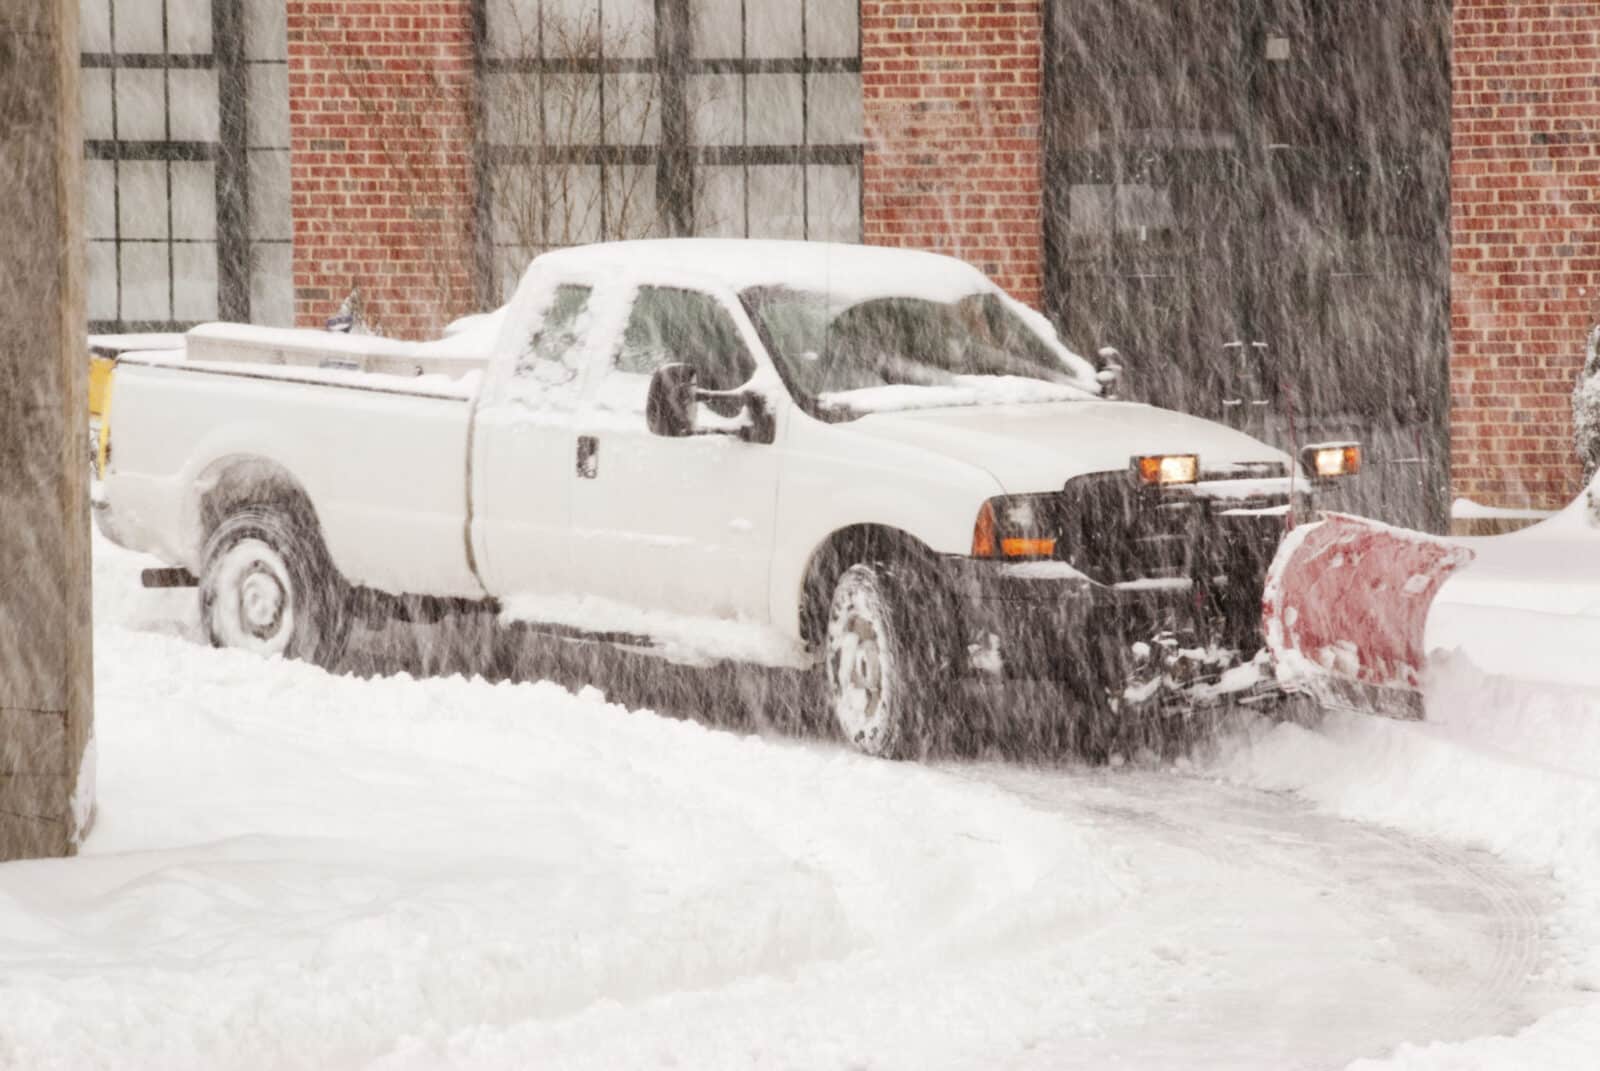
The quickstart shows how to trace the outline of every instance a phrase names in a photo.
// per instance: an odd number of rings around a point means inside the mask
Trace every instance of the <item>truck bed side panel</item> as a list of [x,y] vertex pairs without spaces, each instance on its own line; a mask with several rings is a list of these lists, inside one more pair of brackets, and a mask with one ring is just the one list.
[[135,546],[193,570],[200,564],[199,497],[217,476],[245,459],[261,459],[286,471],[310,497],[335,564],[349,581],[387,591],[470,597],[484,595],[468,563],[465,538],[469,399],[406,393],[399,379],[395,391],[304,383],[125,362],[116,372],[111,468],[106,493],[121,533]]

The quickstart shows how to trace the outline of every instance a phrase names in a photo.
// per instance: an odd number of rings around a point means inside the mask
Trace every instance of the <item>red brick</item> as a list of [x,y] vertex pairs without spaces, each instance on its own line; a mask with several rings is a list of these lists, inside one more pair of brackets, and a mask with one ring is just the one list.
[[351,0],[288,0],[292,204],[295,212],[294,269],[297,323],[319,327],[355,285],[362,290],[367,318],[381,331],[400,337],[427,337],[472,307],[473,150],[474,144],[470,0]]

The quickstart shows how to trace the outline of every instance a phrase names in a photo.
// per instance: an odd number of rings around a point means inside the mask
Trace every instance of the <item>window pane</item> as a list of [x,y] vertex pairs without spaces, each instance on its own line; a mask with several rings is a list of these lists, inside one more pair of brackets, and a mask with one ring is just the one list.
[[215,167],[212,162],[175,162],[170,165],[173,238],[214,241],[217,236]]
[[164,72],[158,69],[120,69],[114,72],[114,88],[117,98],[116,126],[118,139],[128,141],[151,140],[165,140],[166,133]]
[[119,219],[122,238],[141,238],[164,239],[168,236],[167,221],[168,203],[166,163],[158,161],[124,161],[119,166]]
[[807,105],[808,143],[824,145],[859,145],[863,139],[861,76],[856,73],[820,73],[810,75]]
[[173,318],[180,321],[216,320],[217,314],[217,256],[215,243],[178,244],[173,246],[174,306]]
[[170,319],[168,245],[164,243],[125,243],[120,246],[121,304],[120,319],[128,321],[165,321]]
[[806,54],[815,57],[854,57],[859,55],[859,38],[858,21],[860,0],[803,0],[806,4]]
[[753,166],[749,170],[749,236],[753,238],[801,239],[804,235],[802,169],[798,166]]
[[797,145],[802,143],[802,117],[801,76],[797,74],[766,74],[747,76],[747,119],[748,145]]
[[80,92],[85,140],[108,140],[115,137],[111,105],[111,70],[104,68],[82,68],[81,73]]
[[547,143],[556,146],[592,146],[600,143],[598,77],[591,75],[548,75],[543,78],[544,98],[544,115]]
[[251,248],[251,318],[254,323],[272,326],[292,326],[294,321],[292,267],[292,248],[287,244],[252,243]]
[[549,214],[549,242],[556,247],[599,241],[602,237],[601,175],[599,167],[573,165],[547,167],[547,203]]
[[273,64],[250,64],[248,71],[249,108],[248,113],[248,144],[253,147],[289,148],[289,122],[287,65]]
[[580,343],[591,289],[583,286],[563,285],[557,287],[539,324],[517,357],[512,373],[514,378],[522,381],[520,390],[514,388],[513,395],[526,398],[532,392],[548,398],[565,396],[569,401],[574,400],[579,377],[582,372]]
[[87,283],[87,315],[90,320],[101,321],[115,321],[118,317],[116,267],[116,245],[108,241],[90,241],[87,246],[86,257]]
[[487,53],[495,57],[521,57],[536,56],[538,52],[538,12],[539,0],[487,0],[486,8],[487,28]]
[[164,16],[164,0],[114,0],[115,6],[114,18],[115,50],[122,53],[160,53],[164,51],[162,24]]
[[663,234],[656,199],[655,166],[611,166],[605,169],[607,204],[608,239],[622,239],[658,237]]
[[649,58],[655,55],[655,0],[605,0],[601,10],[603,47],[606,58]]
[[290,153],[286,150],[251,150],[249,156],[251,237],[255,239],[272,239],[289,240],[293,235],[290,194]]
[[247,59],[270,60],[282,60],[287,58],[286,28],[286,0],[243,0],[244,13],[245,54]]
[[739,166],[707,166],[696,169],[695,234],[710,237],[743,237],[745,207],[744,168]]
[[606,143],[612,145],[657,145],[660,139],[659,93],[657,80],[654,75],[621,74],[605,76]]
[[535,145],[540,143],[539,131],[538,92],[539,77],[535,75],[496,73],[486,77],[487,117],[487,138],[492,145]]
[[739,75],[712,74],[691,76],[688,83],[687,96],[691,115],[694,143],[700,145],[735,145],[743,142],[741,80]]
[[110,0],[80,0],[79,6],[80,24],[80,51],[87,53],[111,53]]
[[699,0],[691,5],[693,57],[709,59],[737,59],[743,57],[741,0]]
[[204,54],[212,51],[211,38],[212,0],[167,0],[167,19],[168,51],[175,53],[192,54]]
[[195,69],[173,69],[168,72],[170,91],[171,123],[171,140],[213,142],[219,137],[217,76],[215,70]]
[[522,276],[536,253],[536,249],[519,247],[502,247],[495,250],[495,268],[500,285],[501,302],[509,301],[514,294]]
[[492,172],[494,241],[498,244],[532,246],[542,243],[543,194],[540,182],[541,170],[535,165],[498,165]]
[[812,166],[807,168],[807,202],[808,236],[811,240],[849,242],[859,242],[861,234],[860,178],[855,165],[842,166]]
[[615,363],[617,371],[646,375],[669,363],[687,363],[696,369],[700,388],[710,390],[733,390],[748,380],[754,372],[754,364],[731,317],[715,298],[703,292],[671,288],[643,287],[638,291]]
[[85,235],[90,238],[115,238],[115,165],[109,160],[85,160],[84,164],[85,210]]
[[802,56],[801,16],[803,0],[745,0],[746,32],[746,55],[751,58],[789,58]]
[[599,0],[543,0],[543,16],[542,33],[543,53],[546,58],[558,59],[597,58],[599,54]]

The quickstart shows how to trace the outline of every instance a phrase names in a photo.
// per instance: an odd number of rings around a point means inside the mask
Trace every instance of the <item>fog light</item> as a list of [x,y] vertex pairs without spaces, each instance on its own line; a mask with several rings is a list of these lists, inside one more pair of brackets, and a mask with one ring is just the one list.
[[1153,455],[1133,458],[1133,469],[1138,482],[1147,485],[1191,484],[1197,482],[1199,473],[1198,455]]
[[1361,447],[1355,443],[1331,443],[1306,446],[1302,452],[1302,461],[1306,469],[1317,479],[1332,479],[1359,474],[1361,467]]

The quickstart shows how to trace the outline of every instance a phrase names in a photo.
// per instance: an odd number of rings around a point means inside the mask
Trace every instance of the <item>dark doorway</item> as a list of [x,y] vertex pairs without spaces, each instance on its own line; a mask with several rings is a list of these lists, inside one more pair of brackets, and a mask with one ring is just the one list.
[[1450,48],[1451,0],[1050,0],[1046,7],[1046,308],[1079,348],[1117,347],[1124,354],[1134,397],[1226,420],[1284,446],[1353,438],[1367,444],[1367,471],[1329,505],[1437,531],[1447,525]]

